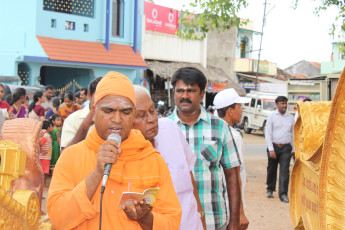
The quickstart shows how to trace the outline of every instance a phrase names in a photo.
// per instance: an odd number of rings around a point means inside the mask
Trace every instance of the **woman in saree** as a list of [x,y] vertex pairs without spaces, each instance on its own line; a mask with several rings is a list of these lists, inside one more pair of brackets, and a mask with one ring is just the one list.
[[64,95],[64,104],[59,110],[57,114],[59,114],[62,118],[62,122],[71,114],[76,111],[81,109],[81,107],[74,102],[74,97],[73,93],[68,93]]
[[45,100],[45,98],[42,91],[37,91],[39,92],[35,92],[33,100],[30,105],[28,111],[28,117],[39,121],[44,121],[45,119],[45,111],[43,107],[41,105]]
[[17,88],[13,94],[12,97],[11,106],[8,113],[9,113],[9,117],[10,119],[21,118],[26,118],[27,116],[27,114],[25,106],[23,105],[25,102],[26,90],[23,88]]
[[54,114],[58,113],[60,105],[60,99],[58,97],[54,97],[52,100],[53,108],[51,108],[51,109],[47,111],[46,115],[46,119],[48,119]]

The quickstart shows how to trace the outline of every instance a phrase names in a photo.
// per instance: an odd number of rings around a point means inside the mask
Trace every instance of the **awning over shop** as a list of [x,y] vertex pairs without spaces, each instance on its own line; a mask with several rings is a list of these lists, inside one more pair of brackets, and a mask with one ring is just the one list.
[[74,62],[91,63],[112,65],[123,66],[131,66],[146,67],[146,64],[139,52],[135,53],[130,45],[126,45],[114,44],[110,44],[110,49],[111,50],[107,51],[103,44],[99,42],[91,42],[75,40],[68,40],[45,37],[36,36],[49,59],[52,60]]
[[0,76],[0,82],[19,82],[20,80],[21,79],[17,76]]
[[[258,81],[273,83],[286,83],[286,81],[281,81],[283,80],[276,79],[269,77],[258,76]],[[256,76],[244,74],[242,73],[235,73],[239,76],[243,78],[248,79],[254,81],[252,80],[256,80]]]
[[26,95],[33,95],[35,92],[40,91],[44,91],[44,87],[34,87],[28,86],[12,85],[8,85],[10,84],[6,85],[10,90],[10,94],[11,93],[13,94],[17,88],[24,88],[26,91]]
[[[180,68],[189,67],[193,67],[198,69],[204,73],[208,81],[208,85],[206,87],[206,91],[215,93],[218,92],[224,88],[233,88],[241,95],[245,95],[245,90],[240,86],[231,78],[220,68],[209,66],[208,65],[206,69],[199,64],[195,63],[171,62],[167,62],[151,60],[146,60],[147,68],[154,72],[156,74],[165,79],[171,79],[174,73]],[[227,85],[224,87],[222,86]]]

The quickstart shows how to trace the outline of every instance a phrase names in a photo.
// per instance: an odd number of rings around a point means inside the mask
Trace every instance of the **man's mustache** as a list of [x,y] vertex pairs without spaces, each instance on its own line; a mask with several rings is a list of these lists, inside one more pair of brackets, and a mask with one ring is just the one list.
[[180,103],[186,102],[192,104],[192,101],[188,99],[182,99],[181,98]]

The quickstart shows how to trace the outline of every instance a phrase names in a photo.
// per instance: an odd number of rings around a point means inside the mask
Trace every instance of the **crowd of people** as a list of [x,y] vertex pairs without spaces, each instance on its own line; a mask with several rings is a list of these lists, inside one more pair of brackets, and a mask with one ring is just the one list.
[[[78,89],[74,94],[72,91],[59,92],[61,91],[55,91],[54,87],[51,85],[46,86],[44,91],[37,91],[33,94],[31,100],[27,94],[25,88],[21,87],[16,88],[13,92],[7,95],[3,101],[5,90],[4,85],[0,83],[0,122],[2,126],[4,121],[9,120],[23,118],[28,118],[44,122],[43,123],[42,128],[42,133],[40,141],[40,158],[43,170],[46,175],[50,175],[53,173],[55,165],[59,158],[60,154],[61,138],[61,134],[63,127],[63,123],[68,116],[88,105],[87,96],[83,96],[87,94],[87,88]],[[75,96],[75,95],[78,95],[78,101]]]
[[[242,104],[248,103],[250,99],[239,96],[234,89],[225,89],[215,96],[212,110],[203,108],[200,103],[204,97],[207,80],[202,72],[195,68],[181,68],[172,76],[172,82],[176,107],[170,112],[162,104],[156,108],[149,93],[144,87],[134,86],[125,75],[115,72],[111,72],[90,82],[88,88],[83,88],[74,93],[69,91],[61,93],[54,90],[54,86],[47,86],[44,92],[36,92],[30,104],[27,100],[25,89],[17,88],[10,97],[10,103],[0,100],[1,119],[31,118],[43,122],[42,131],[40,159],[44,173],[52,175],[47,202],[47,209],[49,217],[56,229],[95,229],[102,225],[104,229],[214,229],[248,229],[249,222],[245,214],[246,204],[244,194],[246,175],[244,164],[244,146],[242,134],[232,127],[241,121]],[[131,205],[127,202],[117,210],[116,206],[125,192],[135,192],[140,193],[149,188],[159,188],[158,196],[155,203],[151,205],[144,200],[132,200]],[[268,156],[279,158],[280,147],[284,147],[275,136],[271,139],[272,146],[268,144]],[[112,165],[106,190],[101,184],[106,163]],[[287,191],[283,184],[280,194],[282,201],[286,202]],[[268,181],[269,198],[275,189],[273,182]],[[118,134],[121,138],[120,143],[108,137],[112,134]],[[4,97],[4,87],[0,84],[0,98]],[[273,146],[276,153],[272,153]]]

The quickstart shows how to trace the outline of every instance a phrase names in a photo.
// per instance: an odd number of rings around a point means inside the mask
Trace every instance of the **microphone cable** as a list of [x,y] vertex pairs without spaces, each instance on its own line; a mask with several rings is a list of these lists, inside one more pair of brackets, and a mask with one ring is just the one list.
[[[100,215],[99,226],[99,230],[103,229],[102,228],[102,206],[103,196],[106,185],[111,168],[112,164],[109,163],[105,165],[104,173],[102,181],[101,193],[100,202]],[[108,139],[115,140],[118,144],[120,147],[121,141],[121,136],[117,135],[119,134],[114,134],[109,135]]]
[[100,215],[99,230],[103,229],[102,228],[102,206],[103,196],[105,188],[105,186],[102,186],[101,190],[100,205]]

